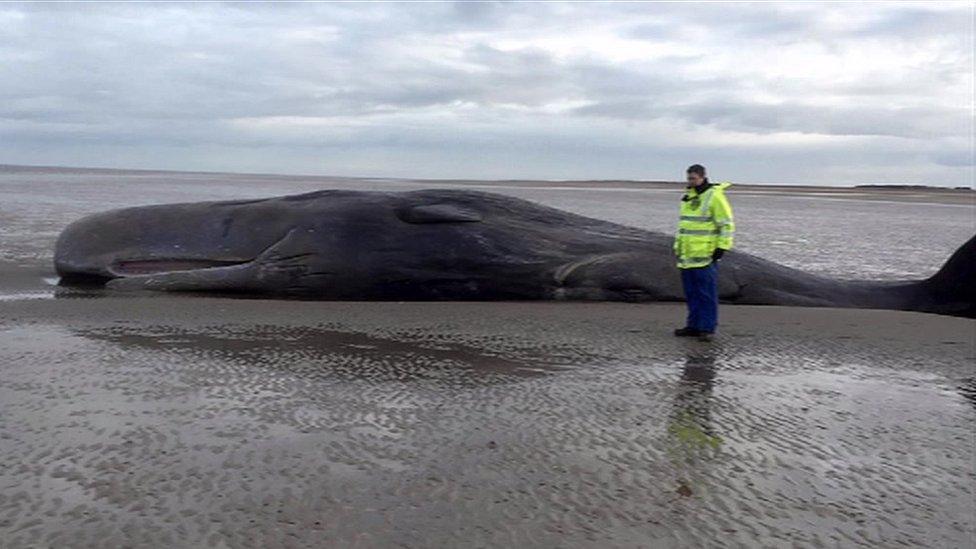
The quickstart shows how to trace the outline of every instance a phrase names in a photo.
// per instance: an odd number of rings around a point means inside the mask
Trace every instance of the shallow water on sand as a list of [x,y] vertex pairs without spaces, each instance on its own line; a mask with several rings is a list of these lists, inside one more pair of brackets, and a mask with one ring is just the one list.
[[[512,195],[581,214],[657,231],[673,233],[680,189],[571,187],[532,188],[516,185],[481,185],[394,180],[168,173],[0,172],[0,261],[48,265],[56,236],[66,224],[84,215],[113,208],[150,204],[264,197],[312,191],[327,188],[370,190],[408,190],[438,186],[473,188]],[[737,246],[743,250],[783,264],[817,273],[843,278],[897,279],[926,277],[934,273],[955,249],[976,233],[976,209],[972,202],[957,204],[917,201],[893,201],[800,192],[791,195],[780,192],[738,192],[730,191],[737,221]]]

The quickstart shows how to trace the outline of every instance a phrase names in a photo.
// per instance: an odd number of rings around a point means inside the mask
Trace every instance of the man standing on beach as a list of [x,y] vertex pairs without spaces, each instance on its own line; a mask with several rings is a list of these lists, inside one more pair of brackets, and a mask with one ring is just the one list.
[[702,165],[694,164],[687,169],[687,189],[681,200],[679,222],[674,247],[688,309],[686,326],[674,331],[675,335],[681,337],[697,337],[704,340],[710,340],[716,330],[718,317],[718,263],[724,253],[732,247],[734,227],[732,209],[723,191],[731,185],[727,183],[711,184]]

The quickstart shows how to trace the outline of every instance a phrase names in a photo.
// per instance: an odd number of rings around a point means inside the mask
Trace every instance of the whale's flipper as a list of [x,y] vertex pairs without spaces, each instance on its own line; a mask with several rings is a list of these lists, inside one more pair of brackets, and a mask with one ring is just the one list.
[[923,305],[920,309],[947,314],[972,318],[976,318],[976,235],[957,249],[936,274],[920,283],[927,292],[931,302]]
[[481,222],[483,217],[477,211],[454,204],[439,203],[414,206],[401,209],[397,212],[397,216],[404,222],[413,224],[436,223]]

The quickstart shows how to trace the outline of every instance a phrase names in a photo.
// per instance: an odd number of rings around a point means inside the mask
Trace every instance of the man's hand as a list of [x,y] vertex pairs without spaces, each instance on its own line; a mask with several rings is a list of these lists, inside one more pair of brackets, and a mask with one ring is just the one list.
[[717,260],[721,259],[724,254],[725,250],[720,248],[716,248],[712,254],[712,258],[713,260]]

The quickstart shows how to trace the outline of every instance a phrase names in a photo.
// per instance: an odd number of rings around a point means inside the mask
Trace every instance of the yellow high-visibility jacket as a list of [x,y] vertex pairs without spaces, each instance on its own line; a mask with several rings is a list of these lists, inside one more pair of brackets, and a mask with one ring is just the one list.
[[698,268],[708,266],[712,261],[712,256],[716,248],[727,250],[732,249],[734,229],[732,209],[724,191],[732,184],[727,182],[710,185],[704,192],[699,193],[696,188],[689,188],[680,204],[680,215],[677,232],[674,243],[674,250],[677,257],[678,268]]

